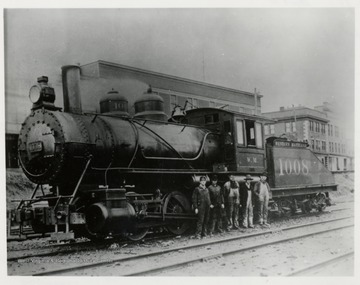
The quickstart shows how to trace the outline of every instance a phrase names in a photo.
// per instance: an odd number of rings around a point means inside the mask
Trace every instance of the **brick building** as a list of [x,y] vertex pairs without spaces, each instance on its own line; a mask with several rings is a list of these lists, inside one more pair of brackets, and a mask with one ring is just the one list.
[[263,113],[264,116],[276,120],[275,123],[266,125],[264,130],[265,138],[273,136],[285,137],[291,140],[306,141],[311,149],[327,168],[332,171],[338,171],[353,170],[353,158],[344,138],[341,134],[341,126],[340,122],[334,119],[334,113],[326,112],[319,106],[314,109],[299,106],[301,107],[286,108],[282,107],[278,111]]

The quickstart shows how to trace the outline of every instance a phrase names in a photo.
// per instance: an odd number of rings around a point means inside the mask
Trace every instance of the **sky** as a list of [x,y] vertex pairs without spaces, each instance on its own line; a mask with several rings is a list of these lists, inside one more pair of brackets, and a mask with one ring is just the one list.
[[5,79],[5,92],[11,94],[19,94],[27,99],[29,88],[36,83],[36,78],[41,75],[49,75],[49,81],[55,85],[61,82],[61,66],[71,64],[85,64],[99,60],[103,60],[153,71],[251,92],[256,88],[262,96],[262,112],[278,110],[280,106],[288,107],[301,105],[312,108],[326,101],[335,103],[344,115],[344,119],[353,125],[354,111],[355,17],[354,8],[220,8],[204,9],[164,8],[160,9],[4,9]]

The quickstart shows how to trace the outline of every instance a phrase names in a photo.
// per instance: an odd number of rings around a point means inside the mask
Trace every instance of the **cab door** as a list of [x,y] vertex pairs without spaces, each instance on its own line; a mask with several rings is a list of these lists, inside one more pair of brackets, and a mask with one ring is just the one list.
[[236,118],[235,122],[236,134],[236,153],[237,171],[247,173],[259,173],[265,170],[265,151],[264,146],[262,124],[253,120],[242,118]]

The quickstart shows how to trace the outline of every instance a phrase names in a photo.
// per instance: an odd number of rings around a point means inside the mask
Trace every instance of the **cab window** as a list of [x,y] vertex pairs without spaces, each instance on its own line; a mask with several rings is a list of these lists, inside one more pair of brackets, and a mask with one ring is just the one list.
[[242,145],[244,145],[244,136],[243,121],[239,120],[237,120],[236,123],[237,140],[237,144]]
[[245,127],[246,145],[249,147],[263,148],[263,142],[262,127],[261,123],[256,122],[249,120],[245,120]]
[[250,121],[246,120],[246,132],[247,146],[251,146],[255,147],[256,146],[255,133],[255,126],[254,121]]
[[217,113],[215,114],[209,114],[205,115],[205,125],[217,123],[219,122],[219,114]]
[[256,147],[259,148],[263,148],[263,140],[262,131],[262,127],[261,123],[257,123],[256,121],[255,125],[256,141]]

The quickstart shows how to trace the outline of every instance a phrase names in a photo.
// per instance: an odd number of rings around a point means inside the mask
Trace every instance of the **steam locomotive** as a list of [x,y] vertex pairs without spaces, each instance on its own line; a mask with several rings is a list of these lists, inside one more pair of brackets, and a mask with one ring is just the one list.
[[[33,104],[30,114],[22,124],[18,144],[19,162],[26,176],[37,185],[30,199],[20,201],[16,216],[19,223],[30,222],[36,232],[52,232],[52,238],[59,240],[72,239],[78,235],[96,239],[120,235],[135,241],[143,238],[149,230],[161,227],[176,235],[184,233],[190,226],[195,218],[192,210],[190,197],[195,186],[201,176],[209,177],[216,172],[220,182],[225,182],[231,173],[241,183],[247,173],[255,177],[266,170],[269,175],[269,182],[273,191],[272,210],[280,213],[293,212],[299,209],[308,211],[315,207],[322,211],[328,201],[328,192],[337,190],[333,176],[307,147],[305,143],[272,138],[266,142],[263,137],[263,126],[267,118],[215,108],[200,108],[189,110],[168,120],[164,110],[164,100],[150,89],[134,102],[135,115],[129,116],[127,98],[113,90],[100,99],[100,113],[83,113],[79,94],[80,70],[79,66],[64,66],[62,70],[63,84],[64,109],[55,106],[55,90],[48,85],[48,78],[44,76],[38,78],[38,84],[31,87],[29,96]],[[49,185],[51,191],[43,192],[43,185]]]

